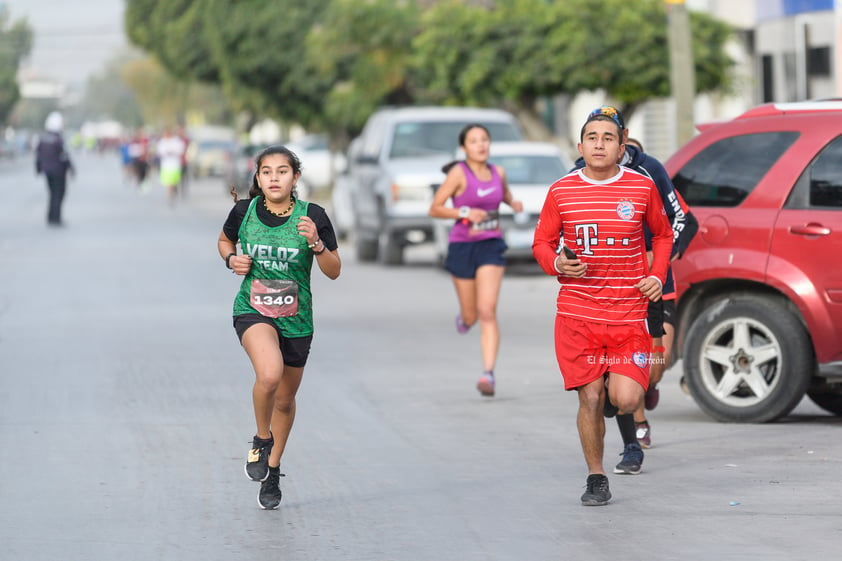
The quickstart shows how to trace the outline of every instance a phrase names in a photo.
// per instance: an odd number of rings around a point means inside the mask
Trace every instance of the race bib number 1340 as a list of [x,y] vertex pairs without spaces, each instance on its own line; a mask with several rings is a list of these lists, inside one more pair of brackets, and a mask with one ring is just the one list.
[[288,279],[253,279],[251,283],[250,298],[251,306],[263,316],[275,318],[296,316],[298,312],[298,283]]

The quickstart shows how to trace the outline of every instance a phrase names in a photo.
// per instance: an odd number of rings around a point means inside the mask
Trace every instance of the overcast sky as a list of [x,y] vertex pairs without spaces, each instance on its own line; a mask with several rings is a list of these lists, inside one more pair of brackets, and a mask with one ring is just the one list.
[[34,45],[30,56],[23,65],[40,77],[58,79],[77,86],[83,86],[87,77],[100,71],[108,60],[127,43],[123,30],[124,0],[0,0],[10,15],[12,21],[26,17],[34,33]]

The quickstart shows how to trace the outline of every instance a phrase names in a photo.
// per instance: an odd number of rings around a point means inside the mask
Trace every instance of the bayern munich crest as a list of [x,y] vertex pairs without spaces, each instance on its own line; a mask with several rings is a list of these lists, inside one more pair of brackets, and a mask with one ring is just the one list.
[[647,362],[647,357],[645,353],[641,352],[635,352],[632,356],[634,364],[641,368],[645,366]]
[[619,218],[626,221],[631,220],[634,216],[635,212],[635,208],[632,202],[627,200],[622,200],[617,203],[616,212]]

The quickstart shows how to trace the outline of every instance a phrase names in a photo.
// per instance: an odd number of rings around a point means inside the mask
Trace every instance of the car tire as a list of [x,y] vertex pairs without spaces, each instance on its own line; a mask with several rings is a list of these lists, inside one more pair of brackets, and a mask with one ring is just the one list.
[[400,243],[395,235],[387,231],[380,233],[378,244],[379,242],[378,253],[382,264],[392,266],[403,264],[403,258],[404,248]]
[[716,420],[727,422],[759,423],[773,421],[790,413],[803,397],[815,369],[810,340],[800,320],[780,298],[742,294],[737,294],[711,301],[692,323],[686,336],[683,355],[686,381],[691,395],[702,410]]
[[842,389],[838,387],[832,388],[828,386],[820,388],[808,390],[807,394],[811,401],[824,410],[837,416],[842,416]]
[[357,258],[360,262],[371,262],[376,261],[378,253],[378,240],[376,239],[366,238],[362,232],[358,232],[356,238],[355,243]]

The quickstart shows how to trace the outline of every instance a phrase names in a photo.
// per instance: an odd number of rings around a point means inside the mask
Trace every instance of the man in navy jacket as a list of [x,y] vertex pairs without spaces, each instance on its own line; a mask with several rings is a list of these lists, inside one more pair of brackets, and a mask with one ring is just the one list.
[[40,138],[36,150],[36,174],[42,173],[46,176],[49,193],[49,200],[47,220],[49,226],[62,226],[61,209],[66,189],[67,177],[67,172],[74,172],[73,166],[65,147],[61,132],[63,127],[63,120],[61,114],[55,111],[48,115],[45,124],[45,132]]

